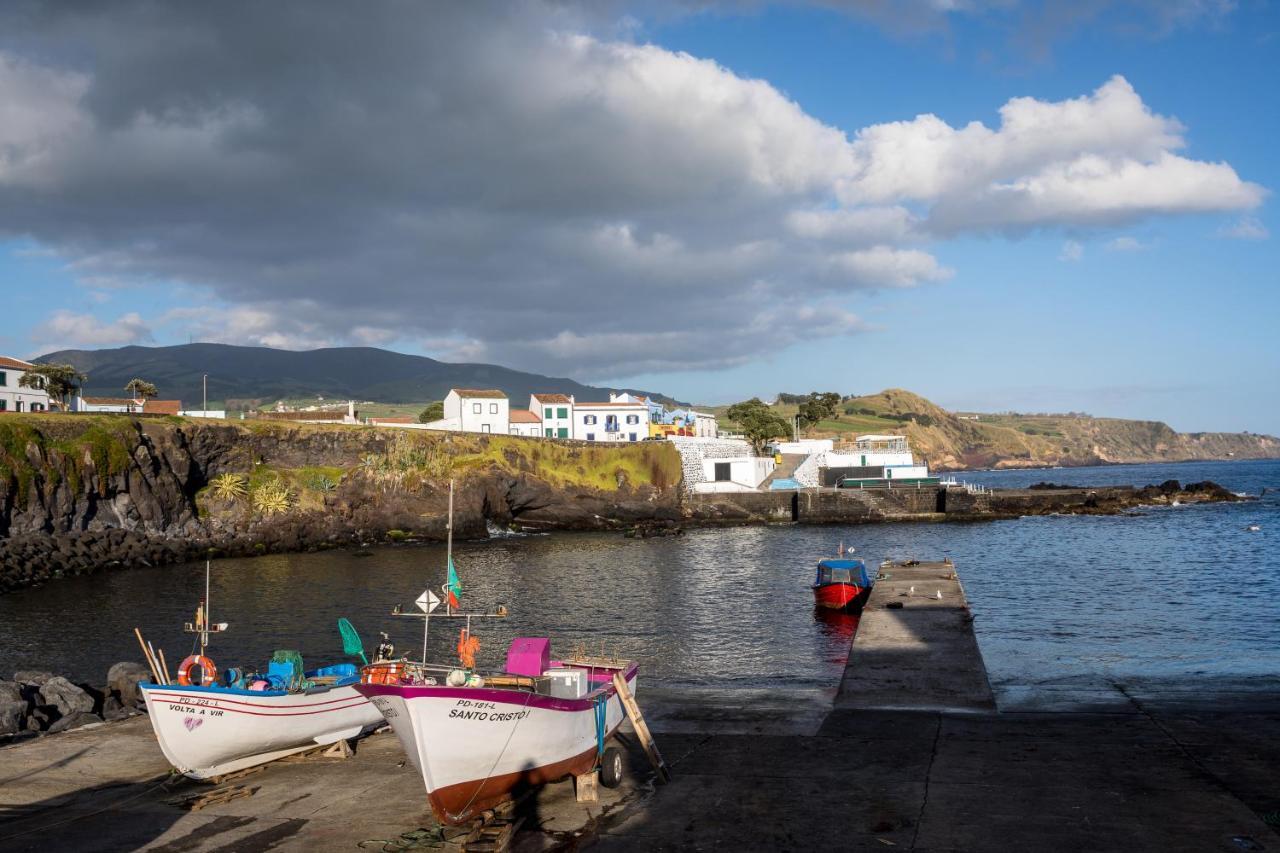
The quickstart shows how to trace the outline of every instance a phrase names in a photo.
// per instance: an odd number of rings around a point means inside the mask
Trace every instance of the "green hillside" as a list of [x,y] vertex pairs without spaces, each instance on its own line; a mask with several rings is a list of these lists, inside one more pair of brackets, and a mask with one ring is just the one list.
[[[850,440],[859,433],[907,434],[915,452],[937,471],[983,468],[1068,466],[1110,463],[1280,457],[1280,438],[1234,433],[1178,433],[1162,422],[1099,418],[1082,415],[1046,415],[951,413],[919,395],[900,389],[888,389],[877,394],[844,399],[837,418],[822,422],[803,432],[804,437]],[[775,411],[789,420],[799,409],[795,404],[775,404]],[[723,416],[727,406],[713,409],[721,418],[721,429],[732,432],[737,426]]]

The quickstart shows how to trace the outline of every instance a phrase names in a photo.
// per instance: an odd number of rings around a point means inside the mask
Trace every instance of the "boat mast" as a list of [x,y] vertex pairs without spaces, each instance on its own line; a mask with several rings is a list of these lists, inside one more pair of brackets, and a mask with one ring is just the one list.
[[211,561],[207,558],[206,563],[206,591],[204,603],[203,621],[199,627],[202,629],[200,634],[201,656],[205,656],[206,648],[208,641],[208,626],[210,625],[211,617],[210,586],[210,565]]

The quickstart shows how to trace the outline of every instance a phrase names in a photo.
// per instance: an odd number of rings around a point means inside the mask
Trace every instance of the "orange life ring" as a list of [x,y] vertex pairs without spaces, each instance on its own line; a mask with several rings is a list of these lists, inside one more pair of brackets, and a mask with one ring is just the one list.
[[200,686],[208,687],[215,683],[217,676],[217,670],[215,664],[209,657],[201,655],[191,655],[184,659],[178,668],[178,684],[182,686],[192,686],[190,671],[193,666],[199,666],[201,673]]

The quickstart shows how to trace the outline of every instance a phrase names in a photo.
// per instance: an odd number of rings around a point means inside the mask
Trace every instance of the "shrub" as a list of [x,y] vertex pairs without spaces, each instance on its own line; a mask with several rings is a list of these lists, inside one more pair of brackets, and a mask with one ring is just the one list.
[[210,483],[210,491],[215,498],[227,501],[236,501],[246,496],[248,492],[246,475],[231,473],[224,473],[213,478]]

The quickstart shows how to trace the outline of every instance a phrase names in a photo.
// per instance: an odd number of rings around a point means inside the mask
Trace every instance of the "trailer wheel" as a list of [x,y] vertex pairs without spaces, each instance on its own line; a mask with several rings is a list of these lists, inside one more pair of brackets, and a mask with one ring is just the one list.
[[615,747],[607,747],[603,753],[599,775],[600,784],[606,788],[613,789],[619,786],[623,778],[624,764],[622,751]]

